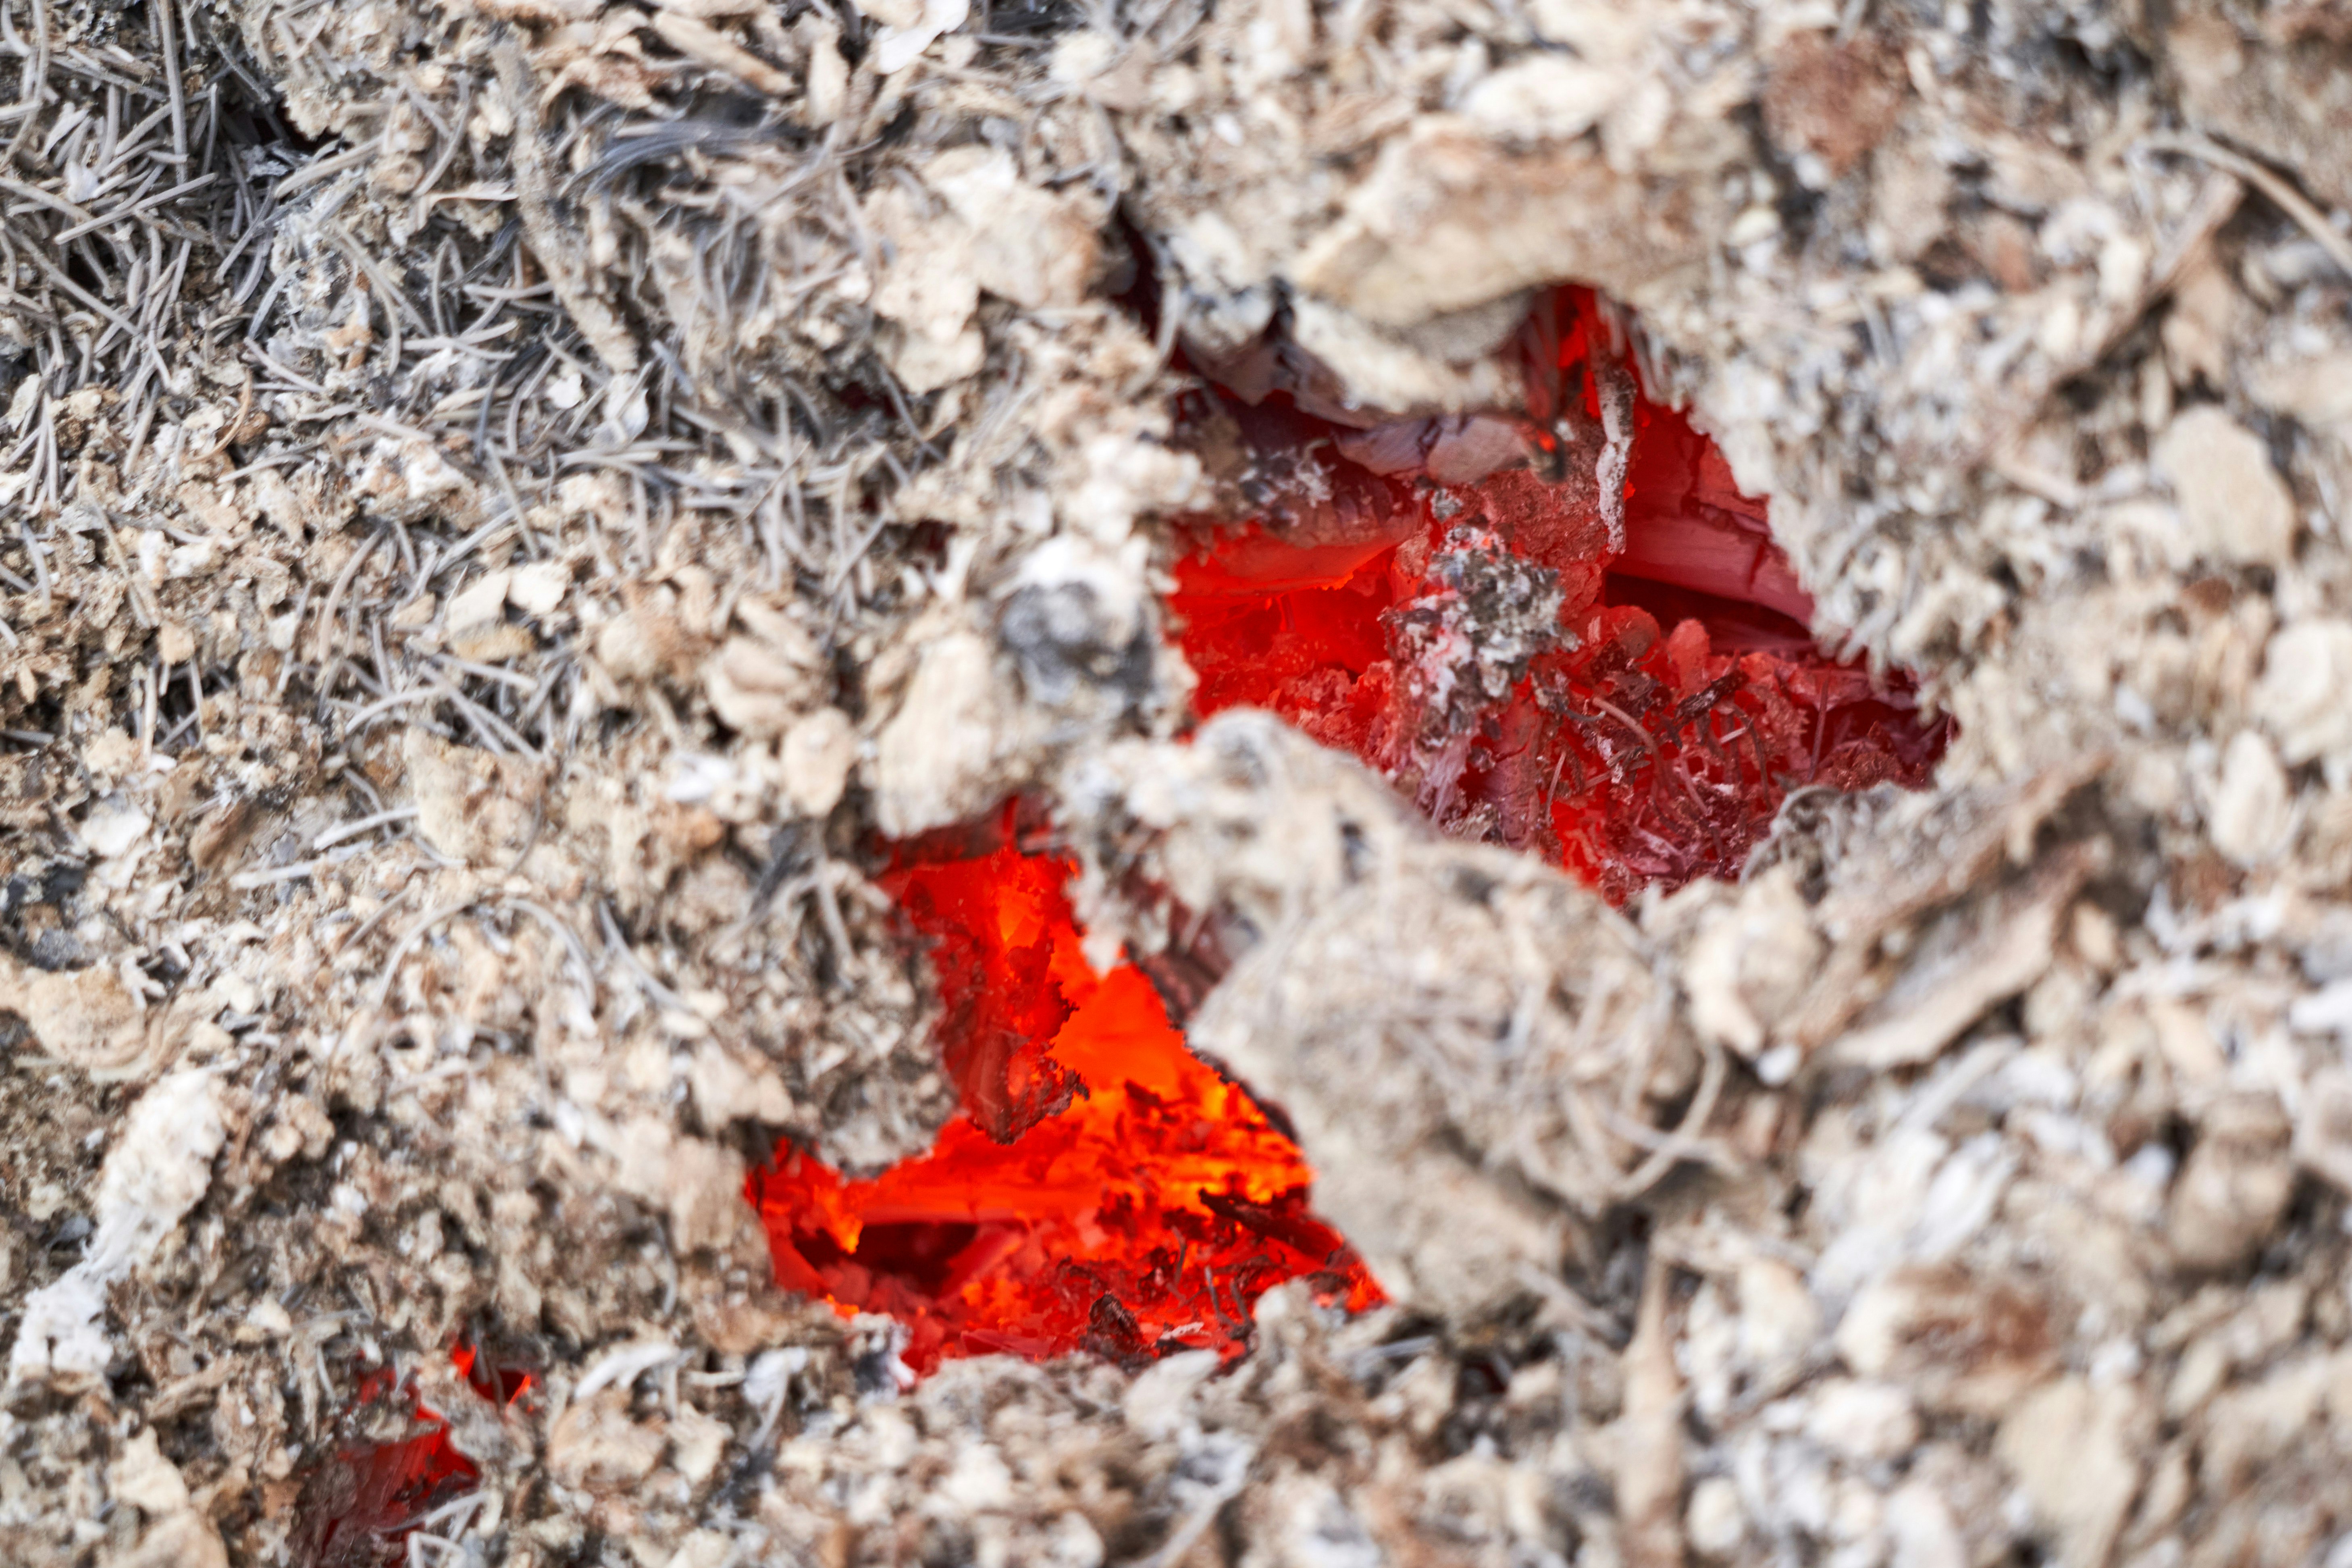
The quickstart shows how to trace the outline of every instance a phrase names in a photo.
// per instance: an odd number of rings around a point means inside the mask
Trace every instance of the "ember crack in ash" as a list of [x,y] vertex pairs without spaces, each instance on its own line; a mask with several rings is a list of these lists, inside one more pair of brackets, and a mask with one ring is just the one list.
[[1370,1274],[1307,1203],[1312,1173],[1296,1147],[1242,1089],[1191,1053],[1145,974],[1125,961],[1097,975],[1063,888],[1071,868],[1053,854],[1023,852],[1008,812],[991,846],[913,844],[883,882],[930,950],[943,1007],[939,1037],[964,1108],[929,1152],[867,1180],[852,1180],[803,1152],[785,1149],[750,1183],[783,1284],[851,1310],[887,1312],[908,1327],[905,1360],[919,1373],[948,1357],[1003,1352],[1038,1358],[1082,1351],[1129,1362],[1183,1348],[1241,1353],[1250,1336],[1250,1302],[1276,1283],[1311,1277],[1326,1299],[1356,1310],[1382,1300]]
[[[302,1510],[310,1525],[298,1539],[303,1562],[316,1568],[381,1568],[415,1560],[406,1541],[437,1515],[476,1493],[480,1469],[454,1443],[447,1420],[413,1385],[384,1367],[360,1380],[354,1420],[401,1405],[413,1428],[405,1437],[344,1447],[321,1466],[306,1485]],[[493,1369],[472,1345],[453,1350],[450,1361],[477,1394],[488,1400],[510,1405],[530,1394],[535,1380],[526,1372]]]
[[[1521,330],[1528,414],[1395,420],[1366,428],[1276,366],[1224,366],[1217,390],[1193,395],[1188,432],[1253,515],[1241,529],[1192,524],[1171,607],[1199,684],[1196,710],[1258,705],[1380,769],[1444,831],[1546,855],[1622,902],[1644,886],[1737,874],[1793,789],[1924,784],[1951,727],[1918,712],[1906,675],[1880,678],[1822,652],[1808,630],[1811,605],[1769,535],[1764,504],[1740,494],[1720,453],[1675,413],[1647,401],[1590,293],[1561,289],[1540,301]],[[783,1285],[906,1324],[908,1364],[919,1373],[955,1354],[1093,1352],[1128,1362],[1181,1347],[1244,1348],[1251,1300],[1283,1279],[1318,1274],[1328,1299],[1359,1308],[1381,1298],[1377,1283],[1307,1205],[1312,1171],[1247,1092],[1192,1055],[1143,973],[1127,963],[1098,977],[1086,961],[1058,858],[1019,849],[1010,812],[982,844],[946,837],[901,847],[883,884],[928,945],[943,1007],[937,1035],[963,1109],[928,1153],[858,1181],[789,1148],[750,1182]]]
[[1539,302],[1518,333],[1528,414],[1394,420],[1364,427],[1304,382],[1288,390],[1227,365],[1218,390],[1193,394],[1188,413],[1193,442],[1228,478],[1247,524],[1193,523],[1171,604],[1203,715],[1240,704],[1262,707],[1381,771],[1445,832],[1545,855],[1621,903],[1645,886],[1676,887],[1702,875],[1735,878],[1793,790],[1925,784],[1952,731],[1948,721],[1919,712],[1910,677],[1834,658],[1810,634],[1811,602],[1770,536],[1765,502],[1741,494],[1720,451],[1675,412],[1648,401],[1590,291],[1559,289]]

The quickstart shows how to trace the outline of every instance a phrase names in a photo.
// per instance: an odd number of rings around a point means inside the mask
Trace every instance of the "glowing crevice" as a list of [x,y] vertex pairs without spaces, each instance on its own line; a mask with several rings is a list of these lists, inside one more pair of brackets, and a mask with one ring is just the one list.
[[[1247,450],[1267,516],[1237,528],[1207,521],[1192,527],[1169,610],[1198,680],[1196,711],[1259,706],[1384,773],[1446,832],[1541,854],[1622,902],[1643,887],[1738,875],[1793,790],[1925,784],[1950,734],[1949,721],[1920,711],[1910,676],[1832,657],[1809,632],[1813,605],[1769,532],[1764,502],[1740,494],[1719,451],[1676,413],[1633,393],[1619,520],[1594,486],[1601,386],[1639,387],[1634,369],[1592,341],[1591,296],[1562,289],[1523,332],[1532,403],[1568,416],[1503,423],[1523,461],[1447,484],[1412,466],[1375,473],[1350,458],[1401,445],[1281,406],[1196,394],[1194,424],[1232,428],[1225,444]],[[1446,427],[1404,428],[1432,450]]]
[[973,857],[910,863],[881,879],[930,952],[941,997],[943,1055],[964,1105],[929,1150],[869,1180],[851,1180],[803,1152],[788,1149],[751,1180],[750,1194],[767,1226],[780,1283],[851,1310],[887,1312],[908,1326],[908,1363],[920,1373],[948,1356],[1003,1352],[1039,1358],[1085,1350],[1124,1361],[1188,1347],[1237,1353],[1247,1342],[1250,1302],[1276,1282],[1312,1277],[1327,1298],[1358,1309],[1381,1299],[1370,1275],[1307,1204],[1311,1173],[1297,1149],[1245,1092],[1191,1053],[1145,975],[1126,962],[1097,976],[1062,887],[1072,868],[1054,855],[1024,853],[1008,840]]

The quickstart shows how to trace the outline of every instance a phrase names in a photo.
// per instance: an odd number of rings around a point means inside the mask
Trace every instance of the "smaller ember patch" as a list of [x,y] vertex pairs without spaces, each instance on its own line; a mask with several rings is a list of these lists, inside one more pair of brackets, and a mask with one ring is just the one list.
[[1769,533],[1765,503],[1739,493],[1722,454],[1676,413],[1642,397],[1635,368],[1609,347],[1590,292],[1562,289],[1538,306],[1517,338],[1528,395],[1525,416],[1464,416],[1353,427],[1329,402],[1276,389],[1251,404],[1223,391],[1195,394],[1189,411],[1193,441],[1254,513],[1246,526],[1195,525],[1170,605],[1198,684],[1196,711],[1257,705],[1382,772],[1446,832],[1545,855],[1621,903],[1644,886],[1737,875],[1792,789],[1925,785],[1951,733],[1949,721],[1919,713],[1907,674],[1883,679],[1821,650],[1808,630],[1812,605]]
[[[419,1430],[399,1441],[340,1448],[306,1486],[302,1508],[309,1534],[297,1559],[315,1568],[385,1568],[412,1560],[404,1542],[437,1511],[472,1492],[479,1480],[478,1468],[453,1446],[445,1418],[428,1405],[412,1384],[404,1384],[390,1368],[381,1368],[361,1379],[357,1402],[362,1412],[383,1401],[404,1399]],[[530,1374],[519,1372],[493,1372],[471,1346],[460,1346],[450,1353],[457,1369],[482,1397],[509,1404],[524,1397],[534,1384]]]
[[1307,1203],[1312,1173],[1297,1149],[1243,1089],[1191,1054],[1149,980],[1128,962],[1097,975],[1063,888],[1072,868],[1055,856],[1021,852],[1005,820],[995,842],[956,858],[926,858],[926,846],[903,847],[901,867],[880,879],[930,946],[942,1002],[942,1057],[962,1092],[962,1109],[929,1152],[868,1180],[851,1180],[802,1151],[784,1149],[748,1188],[769,1232],[780,1283],[849,1309],[889,1313],[909,1328],[908,1365],[924,1373],[946,1357],[1002,1352],[1040,1358],[1083,1350],[1126,1362],[1190,1347],[1236,1354],[1247,1344],[1250,1302],[1274,1284],[1313,1277],[1330,1300],[1359,1310],[1382,1299],[1370,1273]]

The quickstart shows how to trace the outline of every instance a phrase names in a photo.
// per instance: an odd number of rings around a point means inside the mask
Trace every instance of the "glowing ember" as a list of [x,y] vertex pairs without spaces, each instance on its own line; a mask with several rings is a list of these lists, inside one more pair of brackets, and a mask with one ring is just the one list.
[[[303,1561],[319,1568],[383,1568],[411,1560],[404,1541],[436,1510],[473,1490],[479,1479],[478,1467],[454,1447],[445,1419],[425,1403],[412,1384],[404,1384],[388,1367],[363,1376],[357,1390],[360,1406],[405,1395],[413,1420],[425,1425],[415,1435],[397,1442],[339,1450],[310,1485],[305,1511],[313,1521]],[[460,1346],[450,1354],[454,1365],[481,1396],[510,1404],[529,1393],[533,1382],[526,1373],[491,1373],[470,1346]]]
[[[1383,771],[1445,830],[1544,854],[1621,901],[1648,883],[1675,886],[1701,875],[1736,876],[1792,788],[1924,784],[1951,728],[1917,712],[1907,676],[1882,681],[1819,650],[1806,626],[1812,607],[1769,533],[1764,503],[1740,495],[1718,450],[1675,413],[1641,398],[1633,371],[1590,342],[1591,297],[1561,290],[1524,331],[1533,419],[1428,421],[1358,432],[1278,405],[1202,401],[1194,412],[1248,455],[1248,489],[1266,514],[1241,531],[1199,529],[1172,603],[1202,714],[1241,703],[1262,707]],[[1622,515],[1613,527],[1591,483],[1563,482],[1605,465],[1601,399],[1612,384],[1627,395]]]
[[946,1356],[1002,1352],[1041,1357],[1085,1350],[1124,1361],[1185,1347],[1239,1353],[1248,1333],[1249,1302],[1275,1283],[1315,1276],[1331,1299],[1358,1309],[1381,1300],[1378,1288],[1343,1241],[1307,1209],[1308,1169],[1297,1150],[1243,1091],[1191,1054],[1144,974],[1126,963],[1099,976],[1088,966],[1064,887],[1068,866],[1003,844],[971,858],[908,865],[882,879],[931,949],[941,994],[943,1053],[965,1107],[929,1151],[868,1181],[850,1181],[803,1152],[789,1151],[751,1180],[750,1194],[767,1226],[781,1283],[850,1309],[887,1312],[909,1326],[908,1364],[923,1372]]
[[[1677,416],[1642,398],[1632,369],[1593,341],[1591,298],[1564,289],[1540,302],[1521,332],[1528,416],[1410,421],[1362,431],[1314,416],[1277,392],[1253,407],[1219,394],[1196,397],[1192,426],[1206,453],[1217,447],[1262,514],[1244,529],[1199,528],[1171,605],[1199,683],[1196,710],[1257,704],[1381,769],[1444,829],[1545,853],[1621,900],[1643,886],[1737,872],[1792,787],[1924,783],[1949,726],[1920,718],[1903,678],[1885,683],[1822,654],[1807,631],[1811,606],[1769,534],[1763,505],[1739,494],[1719,453]],[[928,1154],[858,1182],[791,1150],[751,1182],[784,1285],[907,1322],[917,1371],[951,1354],[1005,1350],[1037,1357],[1083,1349],[1126,1360],[1179,1346],[1242,1347],[1250,1300],[1278,1280],[1316,1274],[1335,1300],[1368,1305],[1379,1288],[1307,1205],[1309,1169],[1247,1095],[1190,1055],[1145,976],[1126,963],[1099,977],[1086,963],[1057,860],[1011,847],[1009,818],[992,845],[903,849],[885,884],[929,945],[944,1008],[940,1038],[964,1109]]]

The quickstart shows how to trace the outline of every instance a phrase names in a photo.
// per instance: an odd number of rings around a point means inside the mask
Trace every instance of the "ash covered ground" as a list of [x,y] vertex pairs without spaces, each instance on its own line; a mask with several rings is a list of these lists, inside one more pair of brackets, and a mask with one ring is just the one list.
[[[34,0],[0,24],[16,96],[1,112],[0,732],[0,1560],[33,1564],[311,1563],[359,1486],[346,1458],[405,1430],[404,1405],[357,1398],[376,1368],[413,1376],[482,1479],[399,1548],[411,1561],[478,1563],[1659,1564],[2330,1563],[2351,1554],[2352,710],[2352,26],[2334,6],[1398,0],[1031,8],[328,0],[136,9]],[[1743,879],[1610,908],[1523,857],[1436,837],[1356,765],[1242,714],[1181,745],[1188,677],[1158,623],[1170,518],[1217,509],[1227,479],[1176,441],[1172,360],[1305,374],[1316,395],[1411,415],[1483,410],[1505,395],[1494,323],[1552,282],[1591,283],[1633,310],[1645,384],[1684,401],[1771,516],[1832,645],[1912,669],[1960,730],[1930,792],[1794,800]],[[934,987],[871,881],[870,842],[968,820],[1019,791],[1059,812],[1092,931],[1148,953],[1172,935],[1156,889],[1252,936],[1192,1029],[1288,1113],[1338,1223],[1396,1300],[1352,1321],[1273,1291],[1243,1363],[966,1360],[904,1387],[891,1328],[780,1293],[743,1177],[784,1136],[860,1171],[924,1148],[954,1104],[931,1042]],[[483,1399],[447,1360],[459,1341],[534,1376],[530,1401]]]

